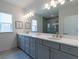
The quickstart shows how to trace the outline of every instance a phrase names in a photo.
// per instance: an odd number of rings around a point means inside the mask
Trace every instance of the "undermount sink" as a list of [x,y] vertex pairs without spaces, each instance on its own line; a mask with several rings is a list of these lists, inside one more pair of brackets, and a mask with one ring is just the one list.
[[47,34],[38,33],[34,33],[35,35],[41,38],[51,39],[58,40],[62,38],[62,36],[60,35],[57,36],[56,34],[51,35]]
[[46,38],[51,39],[55,39],[58,40],[63,38],[61,36],[57,37],[55,36],[57,35],[52,35],[54,36],[47,36]]
[[61,38],[50,37],[46,37],[49,39],[54,39],[59,40]]

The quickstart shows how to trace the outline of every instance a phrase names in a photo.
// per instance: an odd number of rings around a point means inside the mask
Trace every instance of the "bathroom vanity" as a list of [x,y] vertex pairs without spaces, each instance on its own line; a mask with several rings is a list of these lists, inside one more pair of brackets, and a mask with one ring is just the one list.
[[53,34],[38,33],[33,33],[27,34],[23,33],[25,34],[22,33],[18,33],[20,34],[17,34],[17,37],[18,47],[21,49],[30,56],[34,59],[78,59],[78,42],[77,38],[73,38],[75,39],[72,38],[73,39],[69,38],[63,37],[62,38],[58,38],[52,37]]

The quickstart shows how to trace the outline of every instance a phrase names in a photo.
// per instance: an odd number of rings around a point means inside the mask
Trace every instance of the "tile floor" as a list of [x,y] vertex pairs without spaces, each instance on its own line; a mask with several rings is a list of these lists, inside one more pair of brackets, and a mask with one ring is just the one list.
[[10,51],[2,52],[0,54],[0,59],[32,59],[22,51],[19,49],[14,49]]

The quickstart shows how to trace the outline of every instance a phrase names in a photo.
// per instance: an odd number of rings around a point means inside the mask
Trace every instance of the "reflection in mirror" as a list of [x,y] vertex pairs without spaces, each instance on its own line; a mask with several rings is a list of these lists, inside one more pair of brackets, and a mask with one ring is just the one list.
[[78,22],[77,24],[78,20],[78,0],[72,0],[74,1],[70,0],[68,1],[64,1],[66,2],[62,5],[56,5],[58,6],[54,8],[52,7],[49,9],[42,9],[36,12],[34,16],[33,15],[32,19],[36,19],[37,21],[37,32],[49,33],[56,34],[57,33],[67,35],[78,35]]
[[47,18],[43,17],[43,32],[46,33],[50,33],[57,34],[55,33],[59,32],[59,23],[58,16],[54,17]]

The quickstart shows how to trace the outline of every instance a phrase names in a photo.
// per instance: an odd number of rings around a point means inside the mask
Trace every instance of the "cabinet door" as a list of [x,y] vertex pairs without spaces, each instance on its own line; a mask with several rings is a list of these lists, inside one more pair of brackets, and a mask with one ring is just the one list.
[[30,52],[30,41],[29,40],[30,38],[25,36],[24,38],[25,40],[25,47],[24,51],[29,54]]
[[24,50],[24,37],[22,35],[18,35],[18,47]]
[[46,47],[42,45],[38,44],[38,59],[49,59],[49,49]]
[[32,38],[30,40],[30,54],[32,57],[32,58],[36,59],[36,51],[35,40],[36,39]]
[[22,46],[20,46],[23,51],[25,48],[25,41],[23,35],[20,40],[20,45]]
[[20,35],[17,35],[17,45],[20,49],[21,45],[21,39]]
[[79,59],[76,57],[71,55],[60,51],[54,50],[52,51],[51,52],[51,59]]
[[78,47],[71,46],[62,44],[61,46],[61,50],[68,53],[73,55],[78,56]]

